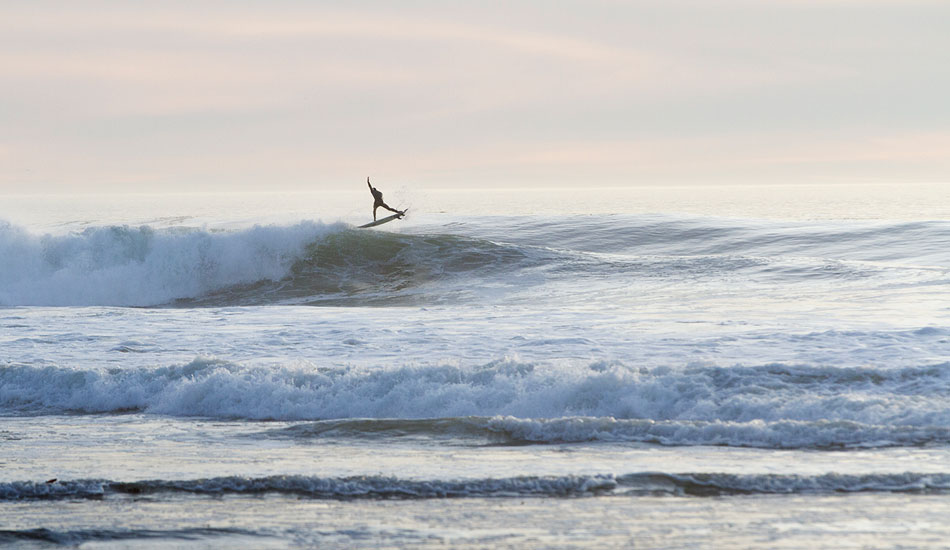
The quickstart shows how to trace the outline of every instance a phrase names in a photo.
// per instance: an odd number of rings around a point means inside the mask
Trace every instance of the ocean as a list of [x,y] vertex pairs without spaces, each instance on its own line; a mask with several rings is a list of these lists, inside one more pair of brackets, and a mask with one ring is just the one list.
[[21,548],[935,548],[950,547],[950,187],[943,185],[640,187],[625,189],[544,189],[421,190],[379,182],[389,204],[411,208],[407,218],[365,231],[372,199],[363,190],[344,193],[16,196],[0,200],[0,547]]

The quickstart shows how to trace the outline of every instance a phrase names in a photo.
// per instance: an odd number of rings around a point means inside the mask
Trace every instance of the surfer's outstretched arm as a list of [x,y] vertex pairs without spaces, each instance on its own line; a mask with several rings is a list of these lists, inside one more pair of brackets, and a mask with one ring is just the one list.
[[367,177],[367,184],[370,190],[372,191],[373,188],[371,184],[370,183],[370,179],[371,178]]

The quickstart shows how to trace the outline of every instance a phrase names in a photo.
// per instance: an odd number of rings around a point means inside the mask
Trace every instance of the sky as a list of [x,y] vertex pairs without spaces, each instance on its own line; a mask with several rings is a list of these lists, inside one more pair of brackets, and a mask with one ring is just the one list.
[[374,183],[442,187],[611,186],[705,184],[950,182],[950,2],[903,0],[674,0],[321,2],[244,0],[29,2],[0,0],[0,193],[309,190],[348,188],[373,175]]

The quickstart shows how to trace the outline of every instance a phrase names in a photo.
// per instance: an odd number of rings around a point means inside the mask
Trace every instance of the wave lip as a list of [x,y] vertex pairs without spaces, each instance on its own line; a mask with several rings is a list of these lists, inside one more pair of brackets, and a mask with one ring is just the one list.
[[201,496],[283,494],[327,500],[380,499],[410,500],[415,499],[558,497],[584,497],[619,494],[638,495],[720,496],[754,494],[821,494],[847,492],[932,493],[944,494],[950,492],[950,473],[912,473],[849,475],[832,473],[817,475],[690,473],[675,474],[651,472],[639,472],[618,476],[609,474],[595,475],[535,476],[450,480],[419,480],[380,476],[357,476],[338,478],[327,478],[308,476],[273,476],[253,478],[234,476],[189,480],[148,480],[129,482],[101,480],[82,480],[47,483],[24,482],[0,483],[0,501],[26,500],[107,498],[168,493],[182,493]]

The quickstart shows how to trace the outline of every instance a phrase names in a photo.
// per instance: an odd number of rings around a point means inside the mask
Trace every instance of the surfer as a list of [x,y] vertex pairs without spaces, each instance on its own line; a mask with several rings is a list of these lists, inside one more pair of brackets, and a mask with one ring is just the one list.
[[367,184],[374,198],[373,212],[374,220],[375,222],[377,217],[376,212],[378,207],[382,207],[396,214],[402,215],[406,212],[394,209],[386,204],[383,200],[383,194],[371,185],[369,177],[367,177]]

